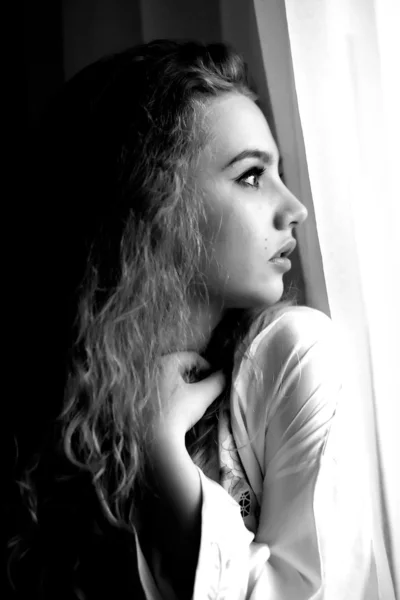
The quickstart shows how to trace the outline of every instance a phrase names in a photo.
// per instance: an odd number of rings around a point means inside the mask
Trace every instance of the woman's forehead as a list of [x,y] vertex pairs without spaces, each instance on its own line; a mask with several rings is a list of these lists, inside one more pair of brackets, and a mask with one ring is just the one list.
[[247,150],[259,150],[266,153],[277,155],[278,150],[265,117],[260,109],[253,100],[241,94],[235,93],[230,93],[211,100],[206,107],[203,121],[207,138],[207,142],[202,153],[201,162],[204,166],[209,161],[216,161],[222,169],[235,156]]

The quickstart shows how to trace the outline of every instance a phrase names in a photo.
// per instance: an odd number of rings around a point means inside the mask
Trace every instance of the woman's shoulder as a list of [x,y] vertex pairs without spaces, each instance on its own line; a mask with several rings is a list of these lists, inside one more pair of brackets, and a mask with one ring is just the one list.
[[317,365],[338,364],[340,360],[340,336],[330,317],[321,311],[310,307],[299,305],[286,305],[277,309],[272,315],[266,311],[266,318],[253,323],[245,340],[240,353],[236,354],[233,375],[234,385],[245,384],[249,383],[255,374],[257,381],[262,372],[276,381],[286,373],[302,370],[306,362],[311,364],[317,368]]
[[[247,415],[256,429],[256,423],[264,420],[266,413],[270,419],[280,406],[286,406],[286,401],[290,399],[291,406],[298,410],[313,398],[309,405],[310,409],[315,403],[323,404],[331,400],[335,402],[336,392],[341,387],[341,359],[338,345],[340,341],[332,321],[324,312],[305,306],[287,306],[276,314],[272,320],[263,328],[253,340],[243,358],[238,364],[235,372],[233,386],[234,390],[233,403],[238,402],[242,413]],[[318,389],[330,390],[322,395],[314,393]]]
[[295,306],[286,306],[277,311],[272,318],[262,323],[258,327],[253,333],[248,345],[248,353],[253,354],[266,345],[274,342],[278,345],[288,345],[291,347],[301,345],[308,345],[312,344],[317,340],[334,334],[334,329],[332,321],[326,314],[319,310],[306,306],[297,305]]

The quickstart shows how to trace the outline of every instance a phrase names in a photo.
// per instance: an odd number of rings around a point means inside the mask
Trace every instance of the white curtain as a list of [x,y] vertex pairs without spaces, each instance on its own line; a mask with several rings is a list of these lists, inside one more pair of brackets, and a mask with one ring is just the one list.
[[372,522],[373,542],[379,588],[379,600],[394,600],[395,594],[400,598],[400,412],[400,286],[400,251],[397,243],[400,212],[400,146],[400,33],[399,0],[256,0],[246,3],[236,0],[222,0],[220,5],[224,38],[245,54],[261,93],[266,80],[288,187],[306,204],[310,216],[297,234],[306,290],[307,304],[330,314],[343,339],[344,380],[349,393],[347,442],[358,467],[354,475],[366,491],[365,500]]
[[[396,230],[400,222],[400,187],[394,176],[400,164],[399,141],[400,80],[398,30],[400,23],[398,2],[375,2],[368,0],[287,0],[285,4],[294,78],[328,298],[332,318],[341,330],[346,361],[349,366],[347,383],[354,403],[349,409],[349,424],[352,434],[355,420],[359,419],[361,438],[352,440],[362,448],[370,487],[375,551],[381,599],[392,598],[392,585],[400,574],[400,497],[399,438],[398,434],[400,394],[399,375],[399,288],[400,264]],[[308,285],[313,286],[312,260],[305,273]]]

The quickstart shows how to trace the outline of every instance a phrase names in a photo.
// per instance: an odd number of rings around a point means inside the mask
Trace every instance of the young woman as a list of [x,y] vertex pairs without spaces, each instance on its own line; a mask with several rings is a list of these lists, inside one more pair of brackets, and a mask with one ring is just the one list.
[[[59,373],[60,387],[54,386],[54,407],[63,381],[64,403],[47,444],[20,482],[33,523],[12,540],[11,580],[22,594],[26,584],[29,598],[144,598],[151,600],[226,598],[259,600],[364,599],[370,570],[369,539],[349,547],[340,516],[332,429],[341,388],[338,341],[330,319],[318,311],[284,300],[283,274],[290,269],[289,255],[295,248],[294,230],[307,218],[307,208],[283,185],[279,152],[267,122],[248,85],[242,58],[223,44],[207,45],[159,40],[104,59],[84,69],[68,83],[49,114],[35,147],[35,172],[55,236],[40,240],[50,298],[45,310],[54,332],[50,351],[62,369],[61,349],[67,368]],[[51,269],[49,255],[57,262]]]

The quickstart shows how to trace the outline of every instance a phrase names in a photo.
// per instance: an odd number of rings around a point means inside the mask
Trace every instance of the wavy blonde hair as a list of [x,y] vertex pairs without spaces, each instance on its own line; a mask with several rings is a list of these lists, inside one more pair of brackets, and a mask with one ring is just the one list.
[[[185,350],[190,330],[190,300],[194,292],[208,299],[200,265],[207,252],[201,232],[205,209],[189,175],[208,137],[200,123],[209,99],[232,90],[256,99],[249,87],[243,58],[226,45],[158,40],[98,61],[71,79],[50,113],[44,129],[42,145],[52,149],[52,162],[46,164],[46,194],[62,196],[64,206],[71,206],[69,250],[63,250],[73,277],[68,283],[66,312],[75,320],[64,327],[67,351],[65,396],[48,453],[58,458],[46,463],[45,453],[27,469],[19,484],[30,512],[32,525],[29,536],[16,537],[12,545],[21,556],[39,535],[58,527],[59,514],[48,518],[49,498],[57,494],[54,481],[69,482],[68,500],[73,506],[86,505],[80,514],[88,519],[90,503],[96,498],[102,513],[113,527],[132,533],[136,508],[148,490],[146,447],[149,433],[149,407],[159,367],[158,358],[163,353]],[[230,377],[234,361],[279,309],[295,302],[293,298],[256,311],[231,310],[219,324],[204,355],[215,368],[223,368]],[[188,451],[199,464],[206,465],[215,437],[218,409],[229,396],[229,385],[187,436]],[[76,575],[79,560],[72,550],[66,563]],[[78,498],[74,481],[84,480],[86,493]],[[72,509],[68,523],[77,522],[79,509]]]

